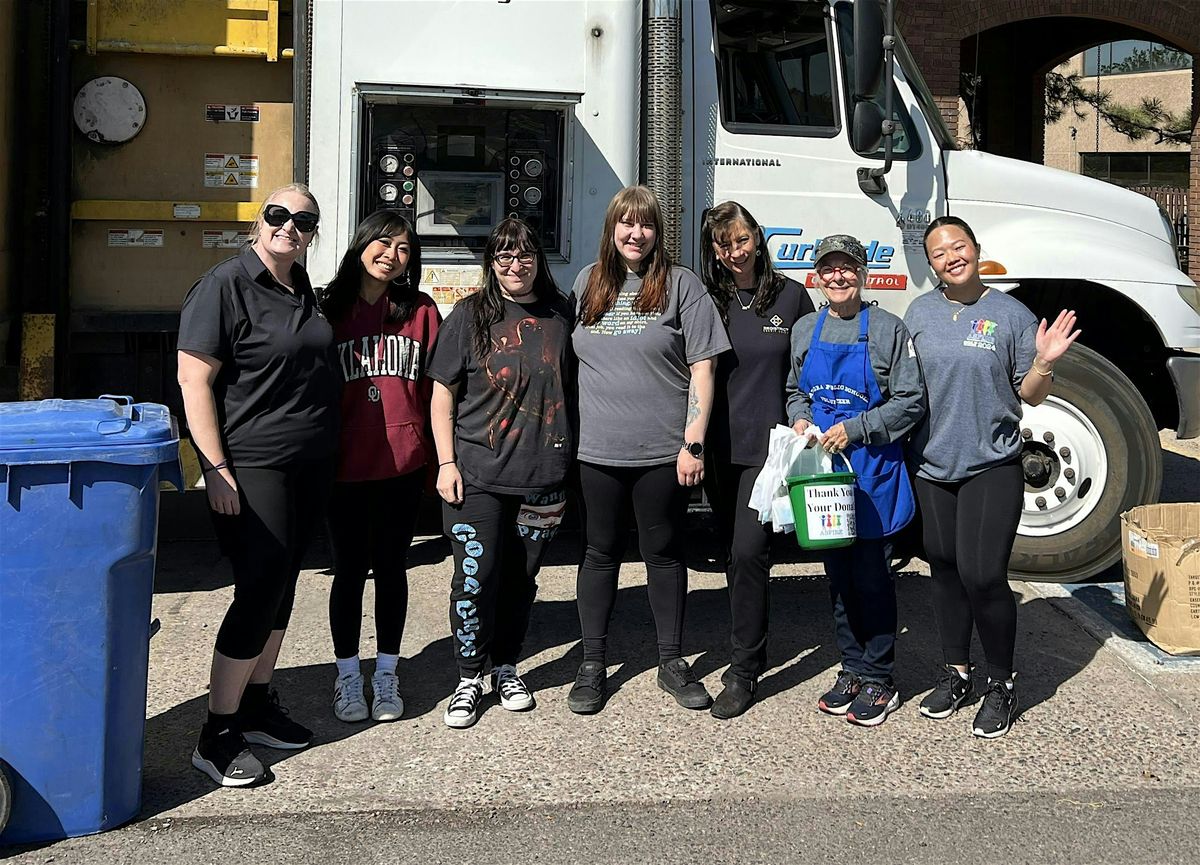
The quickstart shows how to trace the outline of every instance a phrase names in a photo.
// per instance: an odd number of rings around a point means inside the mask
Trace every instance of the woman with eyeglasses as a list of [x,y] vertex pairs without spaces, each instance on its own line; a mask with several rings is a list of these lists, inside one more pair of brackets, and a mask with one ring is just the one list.
[[578,320],[572,339],[578,360],[580,415],[579,474],[584,509],[585,553],[577,575],[577,597],[583,640],[583,657],[567,706],[579,715],[599,712],[607,696],[606,650],[609,625],[617,595],[619,571],[632,514],[647,572],[647,591],[657,633],[657,684],[686,709],[707,709],[711,698],[681,651],[687,580],[684,550],[684,522],[690,493],[703,480],[706,431],[711,410],[716,357],[730,347],[715,304],[694,272],[674,265],[662,241],[663,217],[657,196],[645,186],[632,186],[619,191],[607,208],[597,261],[580,271],[573,288]]
[[301,559],[326,507],[337,440],[339,380],[332,356],[333,330],[321,312],[300,257],[314,239],[319,219],[318,203],[306,187],[293,183],[270,193],[252,227],[250,242],[238,255],[215,266],[196,282],[183,302],[178,342],[178,374],[191,441],[201,464],[206,492],[222,552],[231,559],[235,595],[217,634],[210,679],[207,715],[191,763],[224,787],[258,783],[266,773],[247,743],[288,750],[305,748],[313,733],[287,716],[270,684],[291,611]]
[[724,546],[731,618],[731,664],[722,677],[724,687],[710,710],[714,718],[729,719],[743,714],[753,703],[759,677],[766,670],[771,528],[759,522],[757,513],[749,507],[749,497],[766,458],[770,429],[786,421],[785,386],[790,366],[790,333],[795,322],[815,309],[806,289],[774,269],[762,229],[752,215],[737,202],[727,201],[710,208],[702,222],[700,247],[702,278],[724,321],[733,350],[720,355],[717,362],[714,407],[708,436],[705,484]]
[[[407,558],[418,515],[427,467],[434,453],[428,430],[432,383],[424,373],[441,318],[432,299],[420,291],[422,244],[409,222],[396,210],[379,210],[361,221],[322,300],[322,309],[334,328],[337,363],[343,382],[339,455],[328,517],[336,569],[329,595],[329,617],[337,668],[333,702],[334,715],[344,722],[397,720],[404,714],[397,669],[408,602]],[[368,570],[374,579],[377,652],[368,710],[359,658],[363,597]]]
[[[787,413],[795,431],[802,434],[811,424],[822,430],[820,445],[834,457],[835,468],[848,466],[855,474],[856,539],[850,546],[824,550],[823,558],[830,587],[836,641],[842,664],[832,687],[818,699],[818,709],[861,726],[879,726],[901,703],[892,678],[897,624],[897,608],[894,578],[888,558],[887,538],[906,526],[915,514],[915,500],[905,464],[903,440],[925,412],[925,391],[920,367],[908,332],[899,317],[861,300],[868,276],[868,258],[860,241],[848,235],[828,235],[817,244],[814,266],[817,282],[828,304],[819,314],[799,320],[792,332],[792,369],[788,383]],[[808,518],[797,512],[796,521]]]
[[457,303],[442,325],[427,374],[433,379],[432,426],[439,464],[436,487],[443,501],[444,530],[455,558],[450,597],[451,640],[460,680],[443,715],[450,728],[468,728],[477,722],[489,665],[491,690],[506,711],[532,710],[535,700],[516,670],[537,589],[535,578],[548,545],[561,521],[565,505],[564,481],[573,458],[571,310],[550,274],[537,234],[522,220],[508,217],[493,230],[485,245],[483,283],[477,292]]

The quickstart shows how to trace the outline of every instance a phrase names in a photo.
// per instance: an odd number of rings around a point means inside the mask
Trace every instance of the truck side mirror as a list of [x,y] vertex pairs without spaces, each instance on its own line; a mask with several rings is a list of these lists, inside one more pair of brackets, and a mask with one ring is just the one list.
[[878,93],[884,66],[884,53],[885,19],[883,7],[879,0],[860,0],[854,4],[853,17],[853,44],[855,71],[855,99],[871,99]]
[[871,154],[877,151],[883,139],[883,126],[884,116],[882,110],[876,103],[861,101],[855,104],[852,121],[851,132],[852,145],[856,152],[862,154]]

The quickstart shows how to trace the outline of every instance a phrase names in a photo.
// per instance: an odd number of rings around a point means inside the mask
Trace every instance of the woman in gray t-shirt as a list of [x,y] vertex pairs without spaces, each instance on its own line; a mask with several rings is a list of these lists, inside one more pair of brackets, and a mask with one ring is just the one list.
[[925,234],[926,253],[941,286],[912,302],[905,318],[924,370],[930,411],[913,436],[917,466],[916,490],[922,513],[924,543],[933,578],[935,611],[942,643],[945,667],[936,688],[921,702],[920,711],[929,718],[947,718],[972,695],[969,652],[973,623],[978,631],[988,667],[988,689],[972,726],[976,737],[995,738],[1006,734],[1017,711],[1013,667],[1017,609],[1007,583],[1007,567],[1022,509],[1023,476],[1020,433],[1021,401],[1036,406],[1050,393],[1052,367],[1077,337],[1074,311],[1063,311],[1052,325],[1039,321],[1021,302],[985,285],[979,277],[979,245],[969,225],[954,216],[934,219]]
[[572,291],[578,316],[572,340],[578,363],[579,458],[586,548],[576,581],[585,657],[567,701],[570,710],[585,715],[601,710],[606,696],[606,642],[631,511],[638,527],[640,551],[646,564],[649,600],[656,624],[659,659],[658,683],[685,708],[707,709],[711,698],[680,653],[687,578],[683,549],[683,525],[690,489],[703,480],[705,435],[712,402],[716,356],[730,348],[717,308],[698,278],[688,269],[672,266],[669,254],[659,241],[663,223],[659,201],[650,189],[634,185],[619,192],[608,206],[597,262],[580,272]]

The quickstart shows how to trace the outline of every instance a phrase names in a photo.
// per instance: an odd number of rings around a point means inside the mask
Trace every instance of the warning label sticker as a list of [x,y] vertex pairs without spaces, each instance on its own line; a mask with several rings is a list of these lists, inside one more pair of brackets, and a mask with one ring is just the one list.
[[151,248],[162,247],[164,243],[164,231],[160,229],[108,229],[107,247],[124,248]]
[[451,307],[461,299],[477,290],[482,281],[482,268],[477,266],[457,267],[429,267],[422,270],[421,289],[428,293],[440,307]]
[[227,187],[256,188],[258,184],[259,162],[257,154],[236,154],[206,153],[204,159],[205,187],[214,188]]
[[252,104],[243,105],[229,104],[211,104],[206,104],[205,114],[206,121],[215,122],[258,122],[260,118],[260,110],[258,105]]
[[249,242],[249,232],[237,230],[203,230],[202,235],[202,247],[206,249],[218,248],[225,249],[239,248]]

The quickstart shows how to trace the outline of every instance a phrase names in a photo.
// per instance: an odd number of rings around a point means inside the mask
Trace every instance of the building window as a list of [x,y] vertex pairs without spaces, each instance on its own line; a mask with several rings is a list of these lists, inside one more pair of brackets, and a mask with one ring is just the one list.
[[1189,176],[1189,153],[1080,153],[1080,174],[1125,186],[1149,186],[1187,188]]
[[1085,76],[1112,75],[1191,69],[1191,55],[1162,44],[1145,40],[1124,40],[1099,45],[1084,52],[1084,72]]

